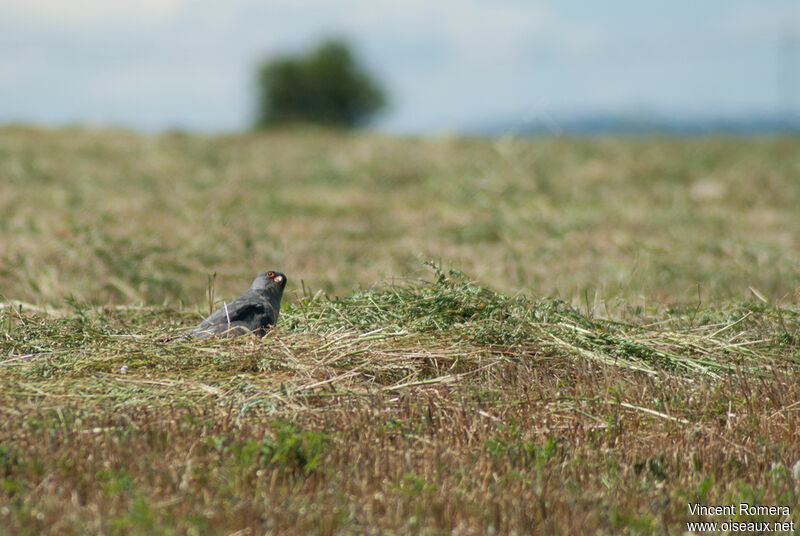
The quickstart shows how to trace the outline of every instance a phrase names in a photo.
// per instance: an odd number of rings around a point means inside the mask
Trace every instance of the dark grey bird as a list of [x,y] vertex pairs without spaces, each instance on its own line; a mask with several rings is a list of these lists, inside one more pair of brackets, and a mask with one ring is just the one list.
[[274,325],[278,319],[282,294],[288,279],[283,273],[275,271],[266,271],[257,276],[249,289],[233,301],[224,305],[208,317],[188,334],[201,338],[205,338],[213,336],[233,336],[251,333],[264,335],[269,327]]

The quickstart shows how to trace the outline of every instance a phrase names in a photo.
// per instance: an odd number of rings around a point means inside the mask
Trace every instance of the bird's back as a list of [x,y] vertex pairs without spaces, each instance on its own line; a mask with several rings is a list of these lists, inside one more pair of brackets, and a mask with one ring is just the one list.
[[214,335],[238,335],[253,332],[263,334],[267,327],[275,324],[277,320],[277,311],[264,295],[250,289],[232,302],[226,304],[208,317],[192,331],[195,335],[202,338]]

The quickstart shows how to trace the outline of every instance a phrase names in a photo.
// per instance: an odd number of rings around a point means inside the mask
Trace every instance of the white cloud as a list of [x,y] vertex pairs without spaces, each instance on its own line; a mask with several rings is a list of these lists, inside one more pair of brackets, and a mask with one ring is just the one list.
[[720,27],[734,37],[757,38],[771,32],[777,36],[783,31],[800,32],[800,10],[795,2],[770,2],[769,8],[765,7],[764,3],[747,3],[739,5],[723,14]]
[[59,23],[61,25],[76,25],[97,24],[134,19],[147,21],[162,20],[174,14],[183,5],[189,0],[73,0],[68,2],[63,0],[4,0],[3,10],[22,18]]

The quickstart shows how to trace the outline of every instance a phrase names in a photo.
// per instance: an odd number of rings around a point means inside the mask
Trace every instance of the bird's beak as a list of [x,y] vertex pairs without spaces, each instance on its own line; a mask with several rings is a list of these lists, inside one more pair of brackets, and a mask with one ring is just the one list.
[[274,277],[273,280],[276,284],[282,285],[285,283],[285,279],[282,275],[278,275]]

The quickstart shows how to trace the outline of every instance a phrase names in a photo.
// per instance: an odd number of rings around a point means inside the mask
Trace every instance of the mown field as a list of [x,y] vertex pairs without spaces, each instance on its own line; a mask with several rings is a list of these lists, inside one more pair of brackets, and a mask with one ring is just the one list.
[[[689,521],[800,522],[800,139],[408,139],[308,130],[207,137],[170,133],[151,137],[111,130],[0,128],[0,516],[0,534],[620,534],[683,534]],[[177,342],[174,337],[247,287],[257,272],[277,268],[290,277],[278,326],[263,338]],[[689,505],[740,505],[788,506],[790,514],[691,515]]]

